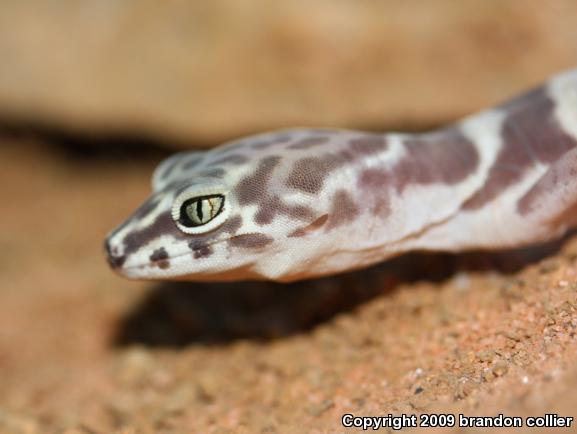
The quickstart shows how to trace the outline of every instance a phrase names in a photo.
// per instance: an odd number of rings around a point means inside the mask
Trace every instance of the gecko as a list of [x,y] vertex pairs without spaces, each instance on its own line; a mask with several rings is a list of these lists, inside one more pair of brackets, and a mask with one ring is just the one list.
[[521,247],[558,238],[577,223],[577,69],[556,75],[543,84],[496,107],[473,114],[447,126],[423,133],[373,133],[340,129],[306,128],[273,131],[232,141],[210,150],[180,152],[161,162],[152,175],[152,194],[126,221],[108,235],[105,244],[109,265],[118,273],[132,279],[161,279],[199,281],[270,280],[285,282],[313,278],[365,267],[404,253],[414,251],[459,252],[474,249],[504,249]]

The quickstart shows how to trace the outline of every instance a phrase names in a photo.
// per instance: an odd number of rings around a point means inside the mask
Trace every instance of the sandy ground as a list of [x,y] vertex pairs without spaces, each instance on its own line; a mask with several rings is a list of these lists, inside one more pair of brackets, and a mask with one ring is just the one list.
[[[71,152],[68,148],[47,143],[42,137],[2,134],[0,149],[0,196],[2,200],[0,228],[0,433],[302,433],[355,432],[340,425],[342,414],[366,415],[441,413],[473,415],[541,416],[548,412],[577,417],[577,336],[577,240],[571,238],[543,249],[503,254],[411,255],[368,270],[326,279],[285,285],[261,283],[217,284],[165,284],[125,281],[108,270],[102,251],[102,239],[147,195],[149,172],[163,155],[159,152]],[[447,432],[470,432],[448,427]]]

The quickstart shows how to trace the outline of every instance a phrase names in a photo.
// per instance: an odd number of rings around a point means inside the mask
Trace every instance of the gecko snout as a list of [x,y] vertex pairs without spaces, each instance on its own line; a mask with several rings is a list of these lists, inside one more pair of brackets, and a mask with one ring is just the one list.
[[111,268],[115,270],[119,269],[124,264],[126,257],[123,255],[119,255],[116,247],[111,246],[110,240],[106,240],[104,244],[104,248],[107,256],[107,261]]

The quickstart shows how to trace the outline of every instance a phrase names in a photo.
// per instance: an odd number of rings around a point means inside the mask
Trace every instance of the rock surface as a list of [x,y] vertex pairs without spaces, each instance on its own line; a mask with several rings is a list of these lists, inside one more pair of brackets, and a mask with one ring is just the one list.
[[460,2],[446,0],[429,2],[300,0],[209,1],[133,2],[90,0],[32,1],[0,2],[0,54],[3,62],[0,77],[0,112],[6,122],[40,124],[81,133],[123,133],[160,139],[172,146],[209,146],[241,134],[280,127],[309,125],[366,128],[426,128],[495,103],[556,72],[575,65],[577,48],[577,3],[569,0],[552,2],[507,0],[498,2],[479,0]]

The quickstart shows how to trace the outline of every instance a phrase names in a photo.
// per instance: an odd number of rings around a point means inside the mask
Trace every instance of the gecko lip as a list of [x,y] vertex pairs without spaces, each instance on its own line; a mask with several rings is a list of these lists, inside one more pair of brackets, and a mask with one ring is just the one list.
[[111,255],[107,256],[107,260],[110,267],[114,269],[118,269],[121,268],[127,258],[124,256],[115,257]]
[[[142,262],[138,264],[132,265],[126,267],[122,267],[122,264],[114,269],[118,271],[129,271],[138,269],[142,269],[148,267],[158,267],[161,263],[166,262],[173,263],[171,262],[180,258],[187,257],[194,254],[193,250],[183,253],[168,257],[164,259]],[[213,246],[220,243],[228,241],[230,238],[220,240],[209,243],[205,245],[208,247]],[[127,257],[122,257],[122,263],[124,263]],[[110,258],[109,261],[110,264]]]

